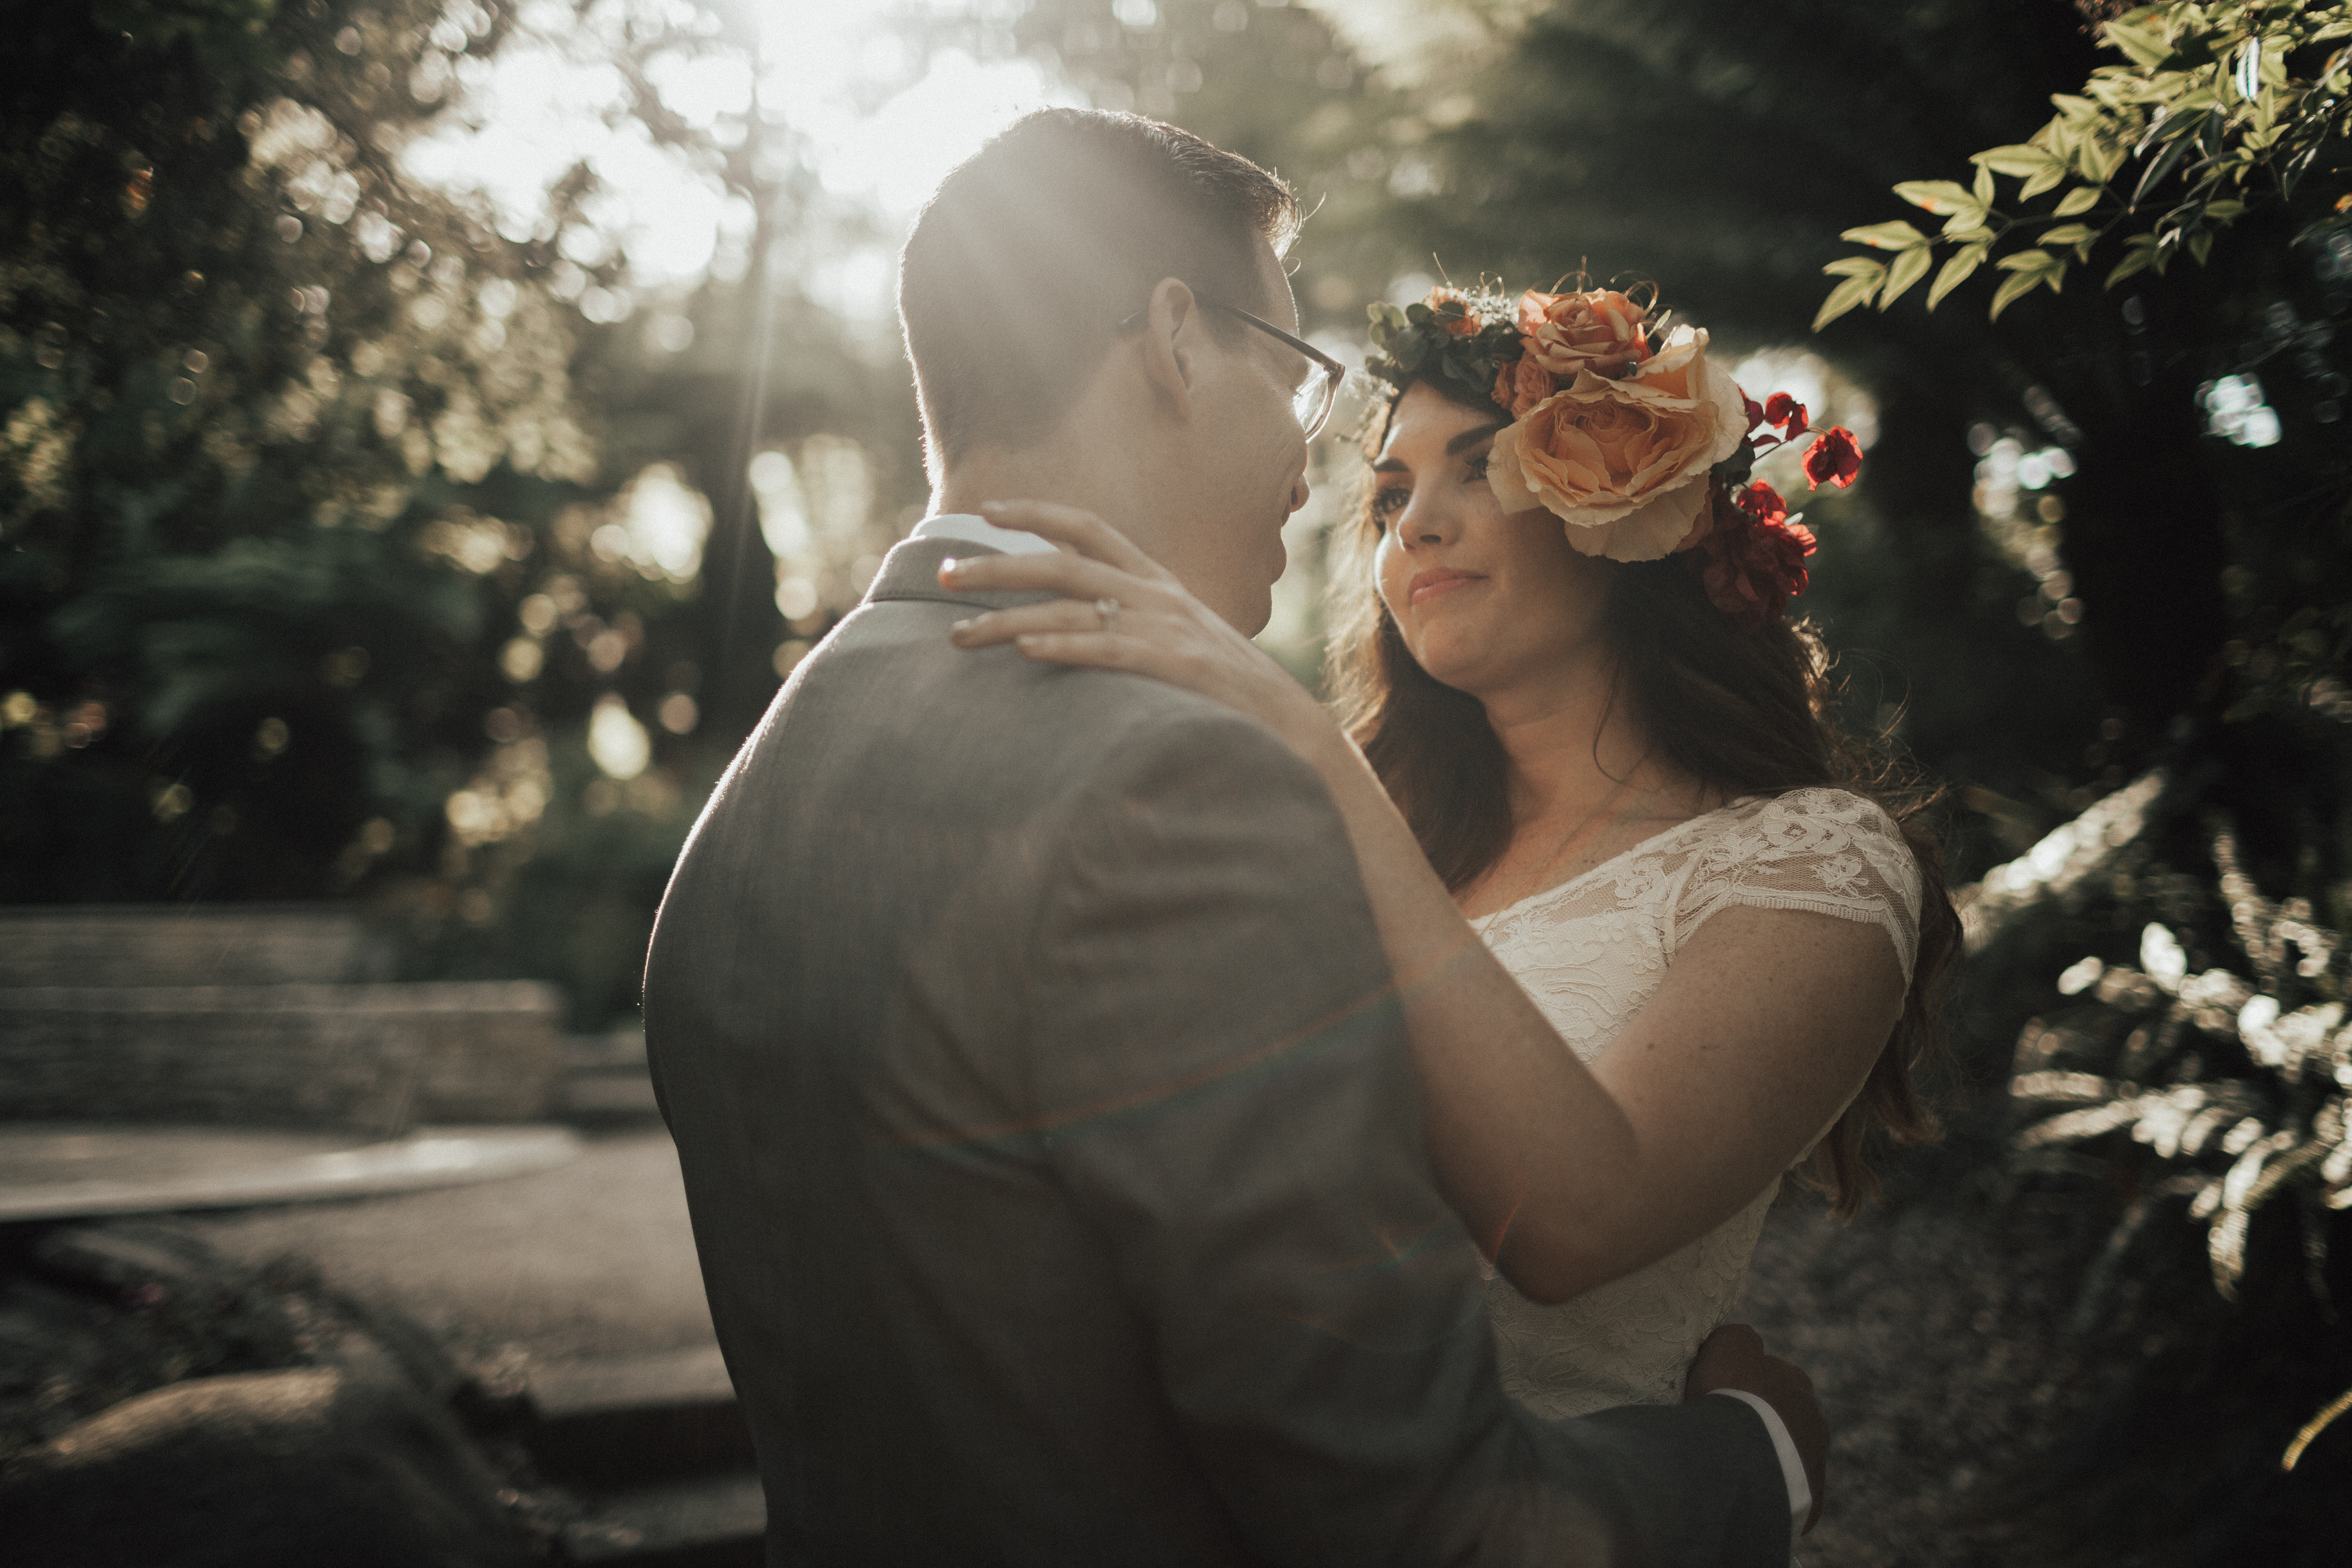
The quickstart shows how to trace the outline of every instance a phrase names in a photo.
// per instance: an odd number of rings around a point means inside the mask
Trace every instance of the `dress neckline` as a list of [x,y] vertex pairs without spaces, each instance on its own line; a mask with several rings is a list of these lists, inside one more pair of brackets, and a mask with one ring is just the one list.
[[1466,917],[1472,927],[1482,933],[1494,922],[1537,901],[1556,897],[1588,881],[1623,860],[1650,850],[1671,838],[1712,817],[1763,798],[1753,794],[1736,797],[1719,806],[1693,816],[1639,841],[1616,855],[1568,879],[1537,890],[1504,907],[1477,917]]

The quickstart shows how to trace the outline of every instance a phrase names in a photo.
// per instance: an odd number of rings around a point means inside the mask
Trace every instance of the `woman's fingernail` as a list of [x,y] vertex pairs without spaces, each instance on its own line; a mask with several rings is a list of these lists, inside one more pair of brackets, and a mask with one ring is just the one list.
[[983,512],[998,512],[1003,510],[1006,503],[1000,500],[988,500],[981,503],[980,510]]
[[950,626],[950,631],[958,633],[964,631],[975,625],[975,618],[965,618],[953,621]]
[[955,575],[959,569],[961,563],[957,558],[950,557],[942,560],[938,570],[939,575],[943,579]]

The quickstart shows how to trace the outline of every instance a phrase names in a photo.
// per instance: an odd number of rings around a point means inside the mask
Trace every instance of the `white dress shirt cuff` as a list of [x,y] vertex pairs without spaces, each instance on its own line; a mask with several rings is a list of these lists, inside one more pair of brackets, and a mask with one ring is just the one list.
[[1752,1407],[1762,1419],[1774,1447],[1788,1491],[1793,1531],[1801,1530],[1813,1505],[1810,1486],[1796,1447],[1778,1412],[1764,1398],[1745,1390],[1716,1389],[1709,1393],[1736,1399]]

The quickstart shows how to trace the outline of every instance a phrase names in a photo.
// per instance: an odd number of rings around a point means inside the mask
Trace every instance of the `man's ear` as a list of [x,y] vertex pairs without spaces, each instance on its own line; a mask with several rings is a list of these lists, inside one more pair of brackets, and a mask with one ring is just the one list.
[[1171,277],[1163,279],[1153,288],[1147,311],[1140,349],[1145,377],[1179,420],[1189,420],[1195,373],[1195,357],[1205,325],[1200,305],[1186,282]]

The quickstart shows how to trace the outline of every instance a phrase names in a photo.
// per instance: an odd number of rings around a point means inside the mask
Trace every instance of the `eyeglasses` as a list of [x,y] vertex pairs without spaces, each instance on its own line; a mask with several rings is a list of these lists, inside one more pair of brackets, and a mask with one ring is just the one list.
[[[1200,299],[1201,304],[1227,312],[1276,339],[1307,358],[1311,364],[1292,397],[1293,411],[1307,439],[1316,437],[1328,420],[1348,372],[1343,363],[1305,340],[1244,310],[1213,300]],[[1148,306],[1119,321],[1117,330],[1122,333],[1141,324],[1148,314]]]

